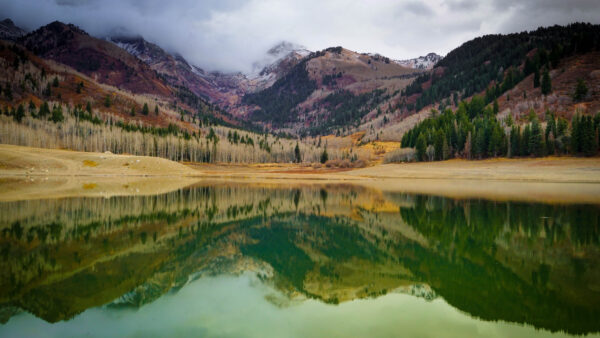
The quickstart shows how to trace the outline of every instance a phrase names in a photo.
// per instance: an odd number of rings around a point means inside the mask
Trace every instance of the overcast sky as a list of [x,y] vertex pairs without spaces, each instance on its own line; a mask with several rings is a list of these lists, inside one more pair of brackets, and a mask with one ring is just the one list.
[[425,1],[403,0],[150,0],[0,0],[0,16],[10,17],[19,26],[31,30],[55,20],[76,24],[94,36],[105,36],[117,31],[138,34],[172,52],[178,52],[191,62],[206,69],[228,71],[248,71],[254,61],[260,60],[266,50],[278,42],[284,40],[303,45],[312,51],[339,45],[355,51],[378,53],[396,59],[412,58],[432,52],[444,55],[462,43],[483,34],[516,32],[556,24],[566,24],[578,21],[600,23],[600,0],[429,0]]

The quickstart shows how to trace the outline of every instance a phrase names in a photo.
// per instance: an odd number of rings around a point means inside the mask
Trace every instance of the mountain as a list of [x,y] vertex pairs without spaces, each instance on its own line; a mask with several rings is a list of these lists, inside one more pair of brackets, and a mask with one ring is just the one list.
[[219,84],[216,82],[201,69],[191,65],[181,55],[169,53],[157,45],[147,41],[141,36],[114,36],[109,38],[110,41],[142,61],[158,74],[169,84],[177,87],[181,86],[186,87],[194,94],[216,103],[227,106],[228,95],[221,90]]
[[[547,111],[568,120],[578,111],[585,114],[594,114],[600,110],[600,93],[592,89],[600,86],[600,25],[578,23],[565,26],[552,26],[531,31],[504,35],[500,34],[482,36],[466,42],[449,53],[430,71],[424,73],[403,90],[387,119],[388,123],[378,120],[369,121],[356,130],[365,132],[364,141],[375,140],[400,141],[403,135],[421,121],[431,116],[431,109],[442,110],[447,107],[456,110],[462,100],[469,102],[476,96],[483,106],[477,112],[487,106],[491,108],[495,100],[498,104],[498,119],[505,119],[510,115],[513,121],[520,125],[528,123],[531,110],[544,122]],[[542,93],[540,82],[546,70],[551,89],[546,94]],[[588,89],[586,95],[576,100],[574,95],[580,81]]]
[[69,66],[82,73],[95,79],[101,83],[107,84],[136,93],[143,93],[157,95],[165,97],[172,94],[172,90],[161,81],[153,70],[143,62],[126,51],[107,41],[93,37],[74,25],[55,21],[34,31],[19,39],[22,44],[37,55],[43,58],[50,59]]
[[317,134],[333,132],[339,129],[360,124],[361,120],[383,102],[396,95],[416,76],[423,71],[404,67],[393,62],[388,58],[377,55],[361,54],[339,47],[332,47],[319,52],[312,53],[302,59],[269,87],[263,90],[247,94],[241,102],[249,107],[248,118],[265,124],[272,128],[284,130],[293,133],[304,133]]
[[6,19],[0,22],[0,40],[9,40],[14,41],[26,34],[27,32],[21,28],[16,26],[11,19]]
[[410,59],[404,60],[395,60],[393,61],[405,67],[417,69],[426,69],[428,70],[433,68],[443,57],[435,53],[430,53],[425,56],[421,56],[417,58]]
[[600,48],[600,25],[579,23],[566,26],[556,26],[538,29],[534,31],[503,35],[499,34],[482,36],[467,42],[452,51],[437,64],[434,73],[425,75],[416,80],[406,91],[407,96],[415,94],[419,97],[414,107],[418,110],[427,105],[440,102],[456,94],[461,98],[466,98],[486,91],[491,85],[500,86],[494,96],[499,96],[540,68],[557,69],[563,59],[588,53]]
[[304,58],[312,53],[303,46],[284,41],[270,48],[263,59],[254,63],[252,72],[247,75],[249,85],[249,91],[253,92],[267,88],[274,84],[276,80],[282,77]]

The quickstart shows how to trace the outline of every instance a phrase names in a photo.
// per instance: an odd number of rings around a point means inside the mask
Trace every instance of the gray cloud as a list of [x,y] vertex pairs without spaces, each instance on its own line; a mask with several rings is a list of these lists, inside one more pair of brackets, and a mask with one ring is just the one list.
[[116,31],[138,34],[172,52],[178,52],[195,64],[210,70],[248,71],[254,61],[262,59],[266,50],[279,41],[286,40],[303,45],[313,50],[339,45],[361,52],[376,52],[398,59],[414,57],[431,52],[444,54],[468,40],[484,34],[516,32],[554,24],[565,24],[576,21],[600,22],[600,7],[597,0],[488,0],[484,1],[464,0],[381,0],[375,1],[319,0],[181,0],[177,1],[145,0],[0,0],[0,14],[13,19],[18,25],[31,30],[55,20],[73,23],[96,36],[104,36]]
[[451,11],[468,11],[476,9],[478,6],[478,1],[474,0],[446,0],[445,3]]
[[422,2],[416,1],[410,1],[402,6],[402,9],[410,13],[421,16],[430,16],[434,14],[433,10],[426,4]]

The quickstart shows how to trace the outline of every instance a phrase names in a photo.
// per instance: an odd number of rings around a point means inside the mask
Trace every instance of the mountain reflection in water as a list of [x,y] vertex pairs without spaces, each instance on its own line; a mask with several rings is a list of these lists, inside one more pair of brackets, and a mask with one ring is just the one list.
[[[208,281],[219,280],[233,287],[241,277],[248,288],[272,290],[260,293],[262,299],[281,311],[305,304],[333,311],[361,307],[366,310],[378,302],[401,302],[389,309],[403,309],[398,304],[426,300],[424,309],[448,304],[473,320],[495,323],[524,324],[549,332],[583,334],[600,332],[598,313],[600,309],[600,209],[599,205],[549,204],[480,200],[456,200],[442,197],[385,192],[349,185],[266,186],[242,184],[217,184],[192,187],[156,196],[35,200],[0,203],[0,321],[0,335],[16,329],[11,326],[42,318],[41,324],[76,325],[81,318],[100,312],[122,314],[134,309],[151,311],[177,299],[179,293],[205,295],[193,301],[202,303],[207,292],[195,291],[198,285],[214,285]],[[240,309],[253,306],[232,290],[230,301]],[[236,334],[224,331],[216,335]]]

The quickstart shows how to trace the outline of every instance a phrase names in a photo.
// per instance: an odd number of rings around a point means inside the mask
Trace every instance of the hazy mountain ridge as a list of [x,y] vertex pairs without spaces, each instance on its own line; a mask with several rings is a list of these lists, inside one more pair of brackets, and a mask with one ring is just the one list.
[[[590,111],[598,109],[599,101],[596,89],[598,63],[594,58],[578,59],[586,53],[585,44],[591,52],[596,48],[594,33],[597,25],[576,24],[564,27],[556,26],[518,34],[485,36],[466,42],[442,59],[436,53],[413,59],[400,61],[376,54],[360,54],[337,46],[313,53],[301,46],[284,41],[265,52],[265,58],[256,62],[254,70],[248,73],[209,72],[189,63],[184,57],[167,51],[139,36],[115,36],[108,41],[95,38],[73,25],[54,22],[20,38],[19,42],[41,57],[68,65],[101,83],[112,85],[135,93],[157,95],[192,105],[198,100],[187,96],[186,91],[216,105],[233,119],[250,120],[272,130],[301,135],[307,134],[320,135],[331,133],[346,135],[364,131],[364,140],[400,140],[405,130],[424,117],[431,108],[456,107],[457,102],[493,86],[502,114],[521,114],[533,107],[538,114],[546,109],[552,109],[564,115],[581,106]],[[536,45],[545,46],[548,54],[557,43],[570,52],[559,58],[562,68],[550,70],[550,77],[558,79],[548,100],[529,84],[532,80],[529,74],[516,77],[500,96],[496,92],[502,85],[509,69],[523,73],[525,56],[531,59],[536,53]],[[588,82],[590,90],[582,103],[574,102],[571,98],[578,77]],[[475,75],[466,78],[465,71]],[[467,53],[474,46],[481,46]],[[513,48],[504,48],[507,43]]]
[[96,79],[100,82],[128,90],[135,93],[145,93],[166,96],[171,95],[171,90],[161,82],[154,72],[144,63],[124,50],[109,42],[93,37],[75,25],[55,21],[34,31],[19,39],[22,44],[37,55],[72,67],[78,71]]
[[16,26],[12,20],[7,18],[0,22],[0,40],[9,40],[14,41],[23,36],[27,33],[24,29]]

